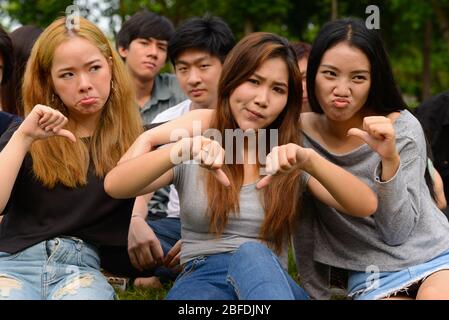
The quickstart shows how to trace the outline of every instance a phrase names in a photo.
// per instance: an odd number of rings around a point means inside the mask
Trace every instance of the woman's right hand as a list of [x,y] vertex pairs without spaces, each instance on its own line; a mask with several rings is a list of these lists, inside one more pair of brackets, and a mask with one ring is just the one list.
[[31,112],[24,120],[17,130],[30,144],[34,141],[40,139],[45,139],[54,136],[61,136],[67,138],[73,142],[77,141],[73,133],[63,128],[69,120],[60,112],[47,106],[38,104],[33,108]]
[[218,142],[202,136],[194,136],[196,137],[184,138],[177,142],[171,153],[171,161],[175,164],[192,159],[196,160],[200,166],[210,171],[217,179],[220,182],[226,187],[230,187],[230,182],[227,176],[221,169],[224,163],[225,155],[225,151]]

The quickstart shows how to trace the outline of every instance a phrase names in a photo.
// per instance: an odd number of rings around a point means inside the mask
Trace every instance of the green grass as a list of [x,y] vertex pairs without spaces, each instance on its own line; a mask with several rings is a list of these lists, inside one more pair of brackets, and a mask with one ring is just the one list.
[[[163,288],[159,289],[144,289],[131,286],[125,291],[121,292],[120,290],[116,290],[117,295],[120,300],[163,300],[173,284],[173,282],[165,284]],[[296,265],[291,248],[290,247],[288,257],[288,271],[292,278],[297,281],[297,276]]]
[[116,290],[117,295],[120,300],[163,300],[171,287],[173,283],[167,283],[163,288],[159,289],[145,289],[131,286],[124,292]]

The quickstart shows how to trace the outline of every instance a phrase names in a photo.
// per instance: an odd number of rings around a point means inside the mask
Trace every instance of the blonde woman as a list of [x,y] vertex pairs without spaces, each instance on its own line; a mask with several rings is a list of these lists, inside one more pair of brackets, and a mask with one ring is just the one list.
[[52,23],[41,35],[33,48],[24,78],[23,90],[25,115],[24,121],[9,129],[0,139],[0,211],[4,216],[0,230],[0,299],[113,299],[115,294],[113,289],[99,271],[98,247],[104,244],[126,246],[128,227],[134,199],[113,200],[103,191],[103,179],[138,135],[141,127],[139,115],[133,103],[134,96],[125,67],[101,31],[91,23],[81,17],[78,28],[67,29],[65,18],[60,18]]

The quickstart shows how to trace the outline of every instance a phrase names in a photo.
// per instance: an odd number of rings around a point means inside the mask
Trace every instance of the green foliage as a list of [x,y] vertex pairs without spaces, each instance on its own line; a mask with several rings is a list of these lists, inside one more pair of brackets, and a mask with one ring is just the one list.
[[292,278],[298,281],[298,283],[299,283],[297,270],[295,258],[292,246],[290,246],[288,252],[288,272]]
[[[253,31],[263,31],[274,32],[293,40],[313,41],[321,26],[331,18],[332,0],[159,0],[74,0],[80,6],[82,14],[97,24],[100,19],[109,21],[108,35],[113,38],[123,21],[141,8],[146,8],[171,19],[176,26],[188,18],[207,14],[220,16],[228,23],[238,39]],[[365,13],[367,5],[377,5],[380,11],[380,31],[386,43],[398,83],[405,94],[420,99],[423,86],[423,47],[425,35],[425,26],[430,22],[432,26],[430,55],[431,63],[430,77],[432,94],[447,90],[449,86],[449,69],[447,65],[449,54],[449,39],[444,37],[441,16],[449,21],[449,0],[338,0],[338,17],[352,16],[364,19],[370,14]],[[23,24],[33,23],[45,27],[55,18],[65,11],[66,6],[73,2],[66,0],[0,0],[0,18],[9,17],[14,21]],[[440,8],[437,13],[436,6]]]
[[397,57],[392,57],[391,60],[392,65],[396,80],[400,87],[401,91],[415,96],[419,96],[421,82],[420,81],[422,66],[422,57],[421,53],[418,49],[414,48],[410,48],[407,55],[400,55]]
[[11,18],[18,21],[22,24],[34,24],[38,26],[45,27],[56,18],[64,14],[67,6],[71,5],[73,1],[67,0],[9,0],[11,1],[1,0],[0,3],[0,11],[2,16],[7,15]]
[[167,294],[173,283],[170,282],[160,289],[147,289],[135,287],[132,286],[123,292],[116,290],[117,295],[119,300],[163,300]]
[[447,50],[442,49],[435,53],[432,57],[432,95],[436,94],[443,91],[447,91],[449,88],[449,72],[448,63],[449,59],[448,58],[449,54],[448,54]]
[[286,36],[290,35],[286,31],[285,23],[290,9],[291,9],[291,1],[285,0],[274,0],[270,1],[250,0],[245,1],[237,0],[230,0],[226,1],[223,1],[216,14],[225,18],[239,38],[245,34],[245,27],[250,28],[246,31],[266,31],[277,32]]

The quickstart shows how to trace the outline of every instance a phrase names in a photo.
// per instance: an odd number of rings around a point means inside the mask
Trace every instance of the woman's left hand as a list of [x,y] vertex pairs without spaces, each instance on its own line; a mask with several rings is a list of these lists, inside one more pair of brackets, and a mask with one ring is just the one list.
[[396,140],[395,129],[394,131],[392,120],[383,116],[371,116],[369,117],[365,117],[363,121],[363,130],[356,128],[352,128],[348,131],[348,135],[357,137],[361,139],[369,145],[371,149],[378,153],[383,160],[389,160],[396,159],[399,157],[396,146]]
[[226,187],[230,187],[230,182],[228,178],[221,168],[223,167],[225,156],[225,151],[218,142],[202,136],[196,136],[194,137],[184,138],[175,143],[170,155],[171,161],[175,164],[179,164],[179,163],[193,158],[202,167],[210,171],[220,183]]
[[310,158],[310,149],[304,148],[300,146],[293,143],[288,144],[274,147],[271,152],[267,156],[266,161],[266,165],[265,169],[268,175],[263,178],[257,183],[256,187],[260,190],[270,183],[272,176],[279,172],[282,173],[287,173],[299,169],[303,169],[306,164]]

